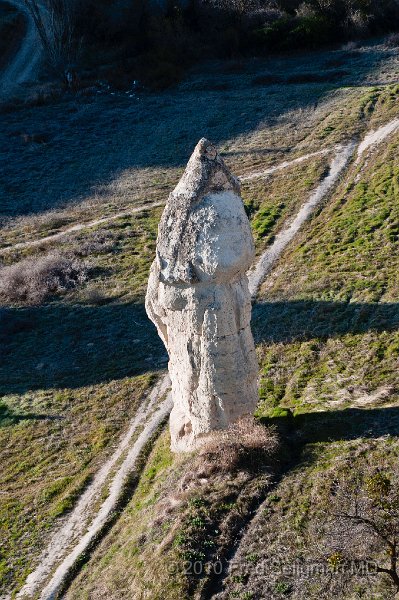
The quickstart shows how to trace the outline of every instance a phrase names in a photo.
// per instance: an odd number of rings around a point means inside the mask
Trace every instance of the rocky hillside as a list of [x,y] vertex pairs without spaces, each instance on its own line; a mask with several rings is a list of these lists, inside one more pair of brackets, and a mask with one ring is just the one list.
[[[283,58],[212,63],[195,70],[174,90],[156,94],[129,94],[103,89],[55,100],[41,97],[0,116],[2,213],[0,291],[1,308],[0,469],[0,593],[6,597],[22,589],[20,597],[49,598],[49,588],[66,599],[183,598],[301,599],[342,598],[386,599],[395,597],[398,426],[398,217],[398,58],[393,49],[378,43],[355,48]],[[260,365],[260,395],[255,422],[244,422],[194,455],[171,455],[165,423],[166,354],[142,307],[161,210],[197,140],[204,136],[214,140],[230,169],[242,179],[242,191],[255,239],[258,259],[280,246],[254,298],[252,326]],[[285,236],[303,206],[314,198],[308,219],[290,238]],[[95,535],[81,546],[89,524]],[[367,564],[363,575],[353,566]]]

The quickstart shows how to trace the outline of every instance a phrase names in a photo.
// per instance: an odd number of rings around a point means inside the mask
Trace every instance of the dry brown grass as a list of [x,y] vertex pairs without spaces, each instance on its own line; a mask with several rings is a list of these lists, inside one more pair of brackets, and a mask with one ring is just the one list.
[[0,299],[8,303],[16,303],[39,304],[52,294],[64,292],[87,280],[87,265],[72,255],[67,255],[54,251],[43,256],[28,258],[0,269]]
[[264,464],[266,459],[275,453],[278,446],[278,438],[274,428],[266,428],[258,423],[252,416],[243,417],[224,431],[216,432],[209,437],[199,452],[197,464],[198,464],[199,476],[207,477],[215,473],[233,473],[239,470],[245,470],[258,471]]
[[[303,455],[304,461],[285,475],[268,496],[246,531],[232,563],[222,592],[212,597],[216,600],[229,600],[233,598],[280,600],[286,597],[292,600],[351,600],[393,600],[397,595],[389,573],[376,572],[375,567],[389,568],[392,556],[386,549],[393,533],[397,535],[398,443],[396,436],[371,439],[344,440],[309,446]],[[366,568],[367,564],[373,565],[369,573]]]
[[[131,501],[110,535],[106,537],[95,552],[86,570],[80,574],[66,595],[67,600],[78,598],[117,598],[121,600],[134,598],[171,599],[209,597],[207,590],[213,586],[212,569],[208,574],[207,567],[218,561],[225,561],[228,553],[254,509],[262,500],[277,472],[274,467],[280,457],[280,447],[275,430],[262,426],[250,417],[245,417],[226,430],[216,433],[193,455],[171,455],[170,440],[167,430],[156,442]],[[189,568],[193,562],[202,566],[201,573],[195,573]]]

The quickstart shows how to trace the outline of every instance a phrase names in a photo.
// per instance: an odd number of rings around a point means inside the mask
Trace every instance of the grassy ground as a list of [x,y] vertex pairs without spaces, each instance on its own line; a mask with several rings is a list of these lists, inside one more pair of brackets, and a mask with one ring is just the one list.
[[[285,576],[287,569],[296,559],[321,560],[317,550],[317,531],[329,505],[328,493],[333,481],[343,475],[348,464],[361,475],[366,461],[376,468],[394,468],[397,460],[398,343],[399,313],[395,300],[397,293],[397,271],[398,175],[396,161],[398,140],[394,138],[364,163],[352,168],[329,204],[304,228],[295,244],[286,252],[275,275],[262,289],[258,304],[254,309],[254,327],[262,371],[261,396],[258,415],[281,428],[288,445],[281,453],[282,476],[277,478],[271,493],[261,476],[251,477],[196,480],[187,497],[170,501],[171,489],[185,489],[194,467],[190,461],[166,469],[173,482],[161,489],[151,484],[151,519],[142,526],[141,519],[126,512],[120,526],[101,546],[69,591],[68,599],[86,593],[87,598],[107,597],[162,598],[208,598],[221,589],[220,598],[329,598],[330,592],[340,598],[392,598],[392,589],[388,580],[380,576],[366,581],[354,577],[341,592],[326,589],[326,578]],[[207,557],[223,557],[222,524],[228,522],[230,529],[238,518],[236,488],[239,484],[242,496],[261,506],[236,555],[238,563],[227,579],[206,573]],[[190,544],[185,563],[178,550],[193,533],[193,526],[203,543],[214,544],[213,551]],[[283,559],[278,568],[267,568],[259,574],[259,563],[275,554]],[[241,505],[240,511],[251,524],[253,504]],[[203,566],[201,575],[193,578],[186,572],[196,563]],[[328,540],[322,537],[323,559],[327,563]],[[177,508],[171,509],[171,520],[165,516],[165,507],[176,502]],[[206,532],[209,521],[217,534],[210,538]],[[374,549],[374,557],[384,561],[383,550]],[[355,185],[349,183],[360,172],[360,181]],[[230,539],[230,550],[236,543]],[[259,495],[252,495],[255,486]],[[220,519],[221,505],[225,512]]]
[[[18,586],[23,582],[53,526],[73,506],[81,491],[109,453],[134,414],[144,392],[154,382],[155,372],[166,365],[165,353],[154,329],[150,328],[142,303],[150,261],[153,255],[158,211],[115,222],[106,232],[96,231],[65,240],[60,250],[80,252],[90,264],[90,278],[86,285],[63,296],[51,299],[41,306],[2,306],[1,311],[1,355],[0,443],[2,454],[0,473],[2,492],[0,499],[1,545],[1,591]],[[22,254],[8,256],[8,262],[18,261]]]
[[[33,106],[2,115],[0,160],[4,162],[0,183],[4,222],[0,246],[45,236],[78,222],[87,222],[145,202],[165,200],[198,137],[205,135],[216,141],[235,174],[245,174],[357,136],[397,115],[398,85],[382,85],[397,80],[397,58],[394,52],[377,45],[349,52],[311,54],[312,69],[345,70],[339,82],[310,83],[297,78],[309,71],[309,56],[269,61],[207,65],[207,74],[196,70],[177,90],[138,99],[116,96],[83,96],[43,106]],[[0,310],[1,337],[0,444],[2,453],[0,510],[2,591],[19,588],[56,523],[70,508],[124,429],[157,371],[166,366],[164,349],[144,314],[143,301],[148,271],[153,256],[160,209],[151,210],[63,238],[55,247],[75,254],[89,263],[89,280],[79,288],[37,306],[4,305]],[[281,415],[288,409],[298,414],[345,409],[391,405],[397,401],[398,320],[397,295],[398,194],[397,145],[395,140],[367,164],[357,185],[343,185],[332,201],[304,229],[298,241],[286,253],[270,283],[262,289],[259,306],[254,310],[254,328],[262,371],[260,416]],[[157,443],[128,508],[70,590],[70,598],[181,598],[206,584],[178,572],[169,579],[164,559],[180,565],[187,547],[181,536],[188,527],[198,538],[204,520],[227,531],[267,495],[269,480],[260,474],[193,482],[169,513],[162,504],[183,481],[193,462],[170,456],[166,433]],[[243,193],[259,252],[265,248],[326,172],[326,158],[313,159],[264,179],[244,183]],[[47,247],[8,253],[1,258],[5,265],[47,252]],[[213,551],[234,545],[231,539],[215,537]],[[269,71],[284,78],[281,84],[265,84]],[[322,431],[341,430],[335,421]]]
[[[337,540],[339,524],[335,519],[331,507],[333,499],[332,491],[337,484],[348,479],[348,470],[358,474],[360,487],[367,487],[366,473],[371,469],[376,473],[390,474],[397,472],[398,450],[397,428],[398,423],[396,414],[393,437],[374,439],[363,438],[364,426],[357,430],[357,439],[350,441],[335,441],[308,444],[300,462],[275,488],[261,507],[245,536],[239,552],[235,555],[233,565],[225,585],[225,591],[217,596],[218,600],[233,598],[256,600],[263,598],[278,600],[285,598],[302,599],[327,599],[334,597],[341,599],[392,600],[396,597],[395,590],[387,576],[374,573],[344,577],[335,569],[334,559],[343,560],[345,555],[345,536]],[[382,544],[374,544],[372,558],[387,566],[387,553]],[[358,542],[355,526],[352,532],[352,546],[355,550]],[[358,559],[366,556],[358,550]],[[378,435],[377,427],[373,433]]]
[[261,293],[262,304],[257,307],[254,326],[258,341],[262,374],[261,395],[264,401],[261,412],[282,406],[301,411],[315,408],[333,408],[356,404],[365,405],[375,402],[395,402],[398,398],[397,364],[399,343],[398,331],[399,311],[396,301],[398,293],[398,219],[399,173],[396,162],[398,138],[376,155],[361,172],[361,181],[355,185],[343,184],[335,198],[299,235],[297,244],[287,251],[276,273],[263,287]]

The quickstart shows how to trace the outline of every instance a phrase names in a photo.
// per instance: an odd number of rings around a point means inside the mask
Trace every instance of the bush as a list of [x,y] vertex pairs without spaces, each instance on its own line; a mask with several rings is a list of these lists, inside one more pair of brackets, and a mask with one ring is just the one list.
[[334,40],[336,33],[336,29],[333,23],[325,15],[312,14],[310,15],[299,18],[297,23],[290,33],[287,40],[287,47],[290,48],[292,46],[308,48],[315,48],[319,46],[327,44]]
[[72,69],[78,59],[80,51],[80,45],[77,35],[76,29],[78,21],[80,17],[79,5],[77,0],[45,0],[43,4],[36,0],[24,0],[24,3],[28,9],[34,22],[40,38],[48,64],[57,76],[65,77],[66,73]]
[[205,476],[222,472],[229,473],[239,470],[260,470],[265,466],[265,462],[270,466],[270,456],[276,452],[278,445],[278,438],[274,429],[260,424],[251,416],[241,418],[224,431],[216,432],[207,438],[199,453],[199,463]]
[[389,48],[398,48],[399,46],[399,33],[392,33],[386,38],[385,43]]
[[73,244],[72,249],[74,255],[82,258],[92,255],[106,254],[115,251],[117,247],[117,241],[112,233],[109,231],[98,230],[90,233],[86,233],[83,237],[77,240],[73,237],[67,239]]
[[288,3],[280,0],[277,4],[282,13],[280,18],[266,22],[264,26],[257,29],[255,33],[258,49],[265,48],[272,51],[281,50],[291,50],[297,48],[315,48],[328,44],[334,44],[354,36],[361,36],[380,33],[389,30],[392,23],[398,22],[399,14],[399,4],[391,0],[385,0],[381,2],[370,0],[366,3],[361,0],[342,1],[338,0],[328,0],[322,3],[311,0],[304,2],[293,0]]
[[[161,90],[177,83],[192,64],[207,58],[233,58],[270,52],[292,50],[299,48],[313,49],[328,44],[342,43],[352,37],[388,32],[399,19],[399,3],[395,0],[259,0],[168,0],[149,2],[145,0],[89,0],[85,3],[79,3],[75,0],[46,0],[50,5],[63,7],[60,20],[59,11],[55,13],[62,26],[61,31],[69,31],[67,48],[63,48],[65,35],[48,37],[48,47],[56,51],[53,63],[59,61],[61,55],[70,75],[84,68],[87,77],[97,78],[100,71],[116,89],[130,89],[133,81],[137,80],[147,88]],[[39,0],[24,0],[35,5]],[[266,80],[253,85],[268,85]],[[75,82],[71,87],[76,87],[79,77],[75,77]],[[4,106],[0,110],[7,111],[10,107]],[[44,21],[41,27],[47,32]]]
[[75,257],[62,254],[58,252],[51,252],[41,257],[28,258],[10,266],[6,266],[0,269],[0,300],[11,303],[18,303],[39,304],[52,294],[64,292],[87,280],[87,266]]
[[336,40],[337,34],[337,30],[333,22],[329,20],[326,16],[317,14],[311,14],[306,16],[294,17],[286,16],[266,26],[258,32],[258,37],[259,43],[263,43],[269,50],[289,50],[293,48],[315,48],[329,43]]
[[[373,574],[383,575],[389,591],[383,598],[395,598],[399,590],[399,569],[397,563],[397,541],[399,533],[399,472],[397,466],[397,458],[390,464],[385,458],[385,452],[373,453],[372,447],[366,451],[360,452],[341,468],[323,494],[326,510],[318,514],[307,538],[315,540],[312,544],[315,553],[319,554],[321,547],[325,559],[336,574],[337,584],[340,580],[341,589],[348,589],[350,580],[356,575],[349,569],[350,565],[368,562],[373,567]],[[319,503],[323,496],[318,496]]]
[[150,66],[145,74],[144,79],[147,86],[152,90],[160,91],[177,84],[182,78],[184,71],[182,67],[171,61],[159,60],[155,62]]
[[342,45],[341,49],[342,51],[350,54],[351,53],[357,49],[359,48],[359,43],[355,41],[351,40]]

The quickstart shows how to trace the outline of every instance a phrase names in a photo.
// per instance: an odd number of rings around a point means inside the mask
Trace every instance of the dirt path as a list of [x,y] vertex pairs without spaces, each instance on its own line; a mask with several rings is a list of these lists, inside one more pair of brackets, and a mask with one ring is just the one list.
[[258,171],[244,176],[239,177],[240,181],[244,182],[259,178],[266,177],[271,174],[277,171],[305,161],[309,159],[317,156],[324,155],[328,154],[332,152],[332,148],[328,148],[319,151],[307,154],[292,160],[293,161],[286,161],[277,165],[271,167],[262,171]]
[[19,10],[25,14],[27,23],[27,30],[17,53],[2,74],[0,78],[0,94],[3,96],[8,96],[17,90],[19,86],[26,84],[35,79],[37,75],[42,54],[41,45],[39,37],[34,23],[32,17],[24,3],[23,0],[7,0],[11,3]]
[[[138,456],[155,431],[170,412],[171,402],[169,391],[170,380],[168,375],[164,375],[153,389],[133,419],[128,430],[120,442],[116,450],[95,476],[93,481],[82,495],[74,509],[64,522],[61,528],[56,531],[42,557],[38,567],[28,577],[24,586],[18,594],[18,598],[32,597],[37,593],[49,577],[54,567],[59,563],[58,567],[45,587],[42,591],[40,598],[47,599],[54,598],[72,568],[82,553],[86,551],[108,521],[122,492],[126,478],[134,469]],[[104,485],[111,472],[126,452],[126,454],[109,485],[109,494],[90,523],[91,508],[100,495]],[[142,430],[133,444],[131,442],[140,429]]]
[[277,235],[273,244],[262,254],[255,267],[248,275],[249,283],[249,289],[252,297],[256,297],[259,288],[265,278],[281,255],[284,250],[294,237],[305,222],[335,184],[354,153],[356,144],[353,142],[345,146],[341,146],[337,147],[335,156],[331,162],[329,174],[325,177],[307,201],[301,208],[290,224]]
[[[156,202],[149,204],[141,205],[135,208],[128,209],[110,216],[98,219],[85,223],[77,224],[57,233],[35,240],[23,242],[8,246],[4,248],[0,248],[0,256],[5,254],[10,251],[20,250],[32,247],[40,246],[47,243],[51,243],[71,233],[94,227],[133,214],[140,212],[147,209],[163,206],[164,202]],[[248,175],[238,177],[240,181],[244,182],[259,178],[265,177],[277,171],[305,161],[315,156],[328,154],[333,150],[331,148],[304,155],[291,161],[287,161],[271,167],[265,170],[255,172]]]
[[[16,598],[31,598],[41,591],[40,600],[53,600],[81,556],[98,537],[112,514],[122,493],[125,479],[133,471],[140,453],[160,424],[168,415],[171,409],[171,399],[168,391],[170,383],[169,376],[165,374],[150,394],[132,421],[128,431],[120,442],[116,450],[97,474],[59,530],[55,532],[36,570],[29,575],[24,586],[18,594]],[[344,146],[337,147],[330,166],[330,171],[300,210],[291,223],[277,236],[275,241],[265,252],[249,275],[249,286],[252,296],[255,297],[262,282],[272,269],[284,250],[313,211],[331,190],[356,151],[356,143],[352,142]],[[99,497],[102,489],[115,466],[125,453],[125,457],[118,468],[109,485],[109,494],[92,520],[90,508]],[[374,136],[371,144],[364,144],[369,139],[367,135],[358,147],[368,148],[382,140],[380,136]],[[391,126],[384,129],[390,132],[396,129]],[[57,569],[50,578],[51,572],[58,563]],[[131,442],[142,427],[136,441]],[[88,224],[74,227],[84,228]],[[97,222],[106,222],[109,218]],[[137,207],[136,212],[143,207]]]
[[10,251],[14,251],[31,247],[40,246],[44,244],[53,242],[71,233],[77,232],[87,228],[91,228],[108,222],[146,210],[164,205],[164,203],[158,202],[138,206],[108,217],[100,218],[90,222],[86,223],[77,224],[67,229],[52,235],[36,240],[18,243],[17,244],[0,249],[0,255],[5,254]]
[[358,146],[356,163],[358,163],[366,151],[378,145],[386,139],[390,135],[399,129],[399,118],[396,118],[385,125],[381,127],[374,131],[369,132],[364,138],[362,142]]

